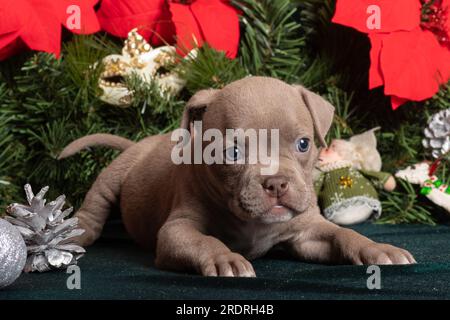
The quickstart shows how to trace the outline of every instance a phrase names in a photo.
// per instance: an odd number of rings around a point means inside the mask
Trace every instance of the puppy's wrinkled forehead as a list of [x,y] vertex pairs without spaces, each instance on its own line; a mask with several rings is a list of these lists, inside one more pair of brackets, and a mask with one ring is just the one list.
[[228,128],[279,129],[282,134],[285,131],[298,131],[298,130],[310,132],[314,130],[311,116],[300,94],[294,87],[276,79],[261,77],[250,77],[234,82],[220,90],[215,96],[204,116],[205,124],[223,130]]

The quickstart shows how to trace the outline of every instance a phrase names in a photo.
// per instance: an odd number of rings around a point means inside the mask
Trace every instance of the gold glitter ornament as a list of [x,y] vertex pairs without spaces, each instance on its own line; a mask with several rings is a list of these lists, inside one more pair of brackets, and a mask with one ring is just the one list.
[[339,185],[343,186],[345,188],[352,188],[353,184],[353,179],[351,177],[347,176],[341,176],[339,181]]

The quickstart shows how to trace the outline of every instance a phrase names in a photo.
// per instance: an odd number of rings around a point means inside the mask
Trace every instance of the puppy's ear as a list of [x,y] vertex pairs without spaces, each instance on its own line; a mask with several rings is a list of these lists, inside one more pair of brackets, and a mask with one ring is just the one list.
[[300,94],[305,104],[309,111],[312,118],[316,134],[322,146],[326,147],[325,137],[330,128],[333,121],[334,113],[335,108],[327,101],[319,95],[318,95],[299,85],[294,85]]
[[212,89],[203,90],[199,91],[193,96],[191,98],[187,103],[184,110],[181,122],[180,127],[185,129],[190,130],[191,124],[194,121],[201,120],[203,114],[206,110],[209,103],[210,104],[214,97],[214,95],[220,90]]

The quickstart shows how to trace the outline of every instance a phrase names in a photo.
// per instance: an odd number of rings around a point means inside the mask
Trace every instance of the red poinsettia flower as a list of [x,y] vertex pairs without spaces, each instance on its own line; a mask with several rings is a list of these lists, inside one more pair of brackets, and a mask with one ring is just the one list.
[[237,55],[239,36],[239,24],[237,10],[231,6],[227,0],[103,0],[100,8],[97,14],[102,28],[113,35],[125,38],[130,30],[137,27],[142,35],[153,45],[159,45],[165,42],[176,45],[184,50],[189,50],[196,46],[200,46],[205,42],[217,50],[226,52],[228,57],[233,58]]
[[173,37],[175,30],[171,17],[168,4],[165,0],[103,0],[97,14],[100,24],[102,29],[113,35],[123,38],[127,37],[128,32],[134,28],[139,28],[139,33],[145,37],[151,44],[157,46],[169,41]]
[[98,21],[93,8],[98,0],[18,0],[8,1],[2,0],[0,4],[0,60],[4,60],[25,46],[30,49],[52,53],[58,57],[60,53],[61,31],[61,24],[74,33],[83,34],[97,32],[100,28]]
[[368,34],[372,46],[370,54],[371,64],[369,75],[369,87],[373,88],[383,85],[385,94],[390,96],[393,109],[397,108],[407,101],[421,101],[431,97],[438,92],[440,85],[446,83],[450,77],[450,0],[337,0],[333,22],[349,26]]
[[175,26],[177,37],[177,46],[189,48],[192,47],[192,40],[195,40],[199,46],[205,41],[212,47],[220,51],[226,52],[227,56],[231,58],[236,57],[238,48],[239,38],[239,21],[236,9],[229,5],[228,1],[212,0],[198,0],[190,1],[189,5],[183,4],[182,1],[170,1],[170,8]]

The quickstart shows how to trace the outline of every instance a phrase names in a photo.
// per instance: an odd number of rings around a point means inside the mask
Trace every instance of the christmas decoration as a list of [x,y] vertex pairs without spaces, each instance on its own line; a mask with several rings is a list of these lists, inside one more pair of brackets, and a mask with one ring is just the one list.
[[318,168],[321,173],[315,181],[315,186],[321,208],[326,218],[338,224],[348,225],[362,222],[370,218],[378,218],[381,214],[381,204],[378,198],[377,192],[374,187],[377,183],[387,190],[395,189],[395,181],[390,174],[379,171],[381,167],[381,159],[376,148],[375,128],[359,135],[353,136],[349,141],[341,140],[333,140],[328,148],[324,149],[320,152]]
[[203,42],[207,42],[211,47],[219,51],[224,51],[228,57],[232,58],[236,57],[238,48],[239,36],[239,24],[237,10],[228,4],[228,0],[191,0],[187,1],[180,0],[176,1],[170,1],[170,9],[172,16],[172,20],[175,26],[178,47],[187,52],[195,46],[201,46]]
[[385,94],[391,96],[392,108],[395,109],[408,100],[419,101],[430,98],[438,92],[441,85],[446,83],[450,77],[450,0],[398,0],[394,1],[378,0],[365,0],[356,2],[351,0],[338,0],[333,22],[352,27],[369,35],[372,47],[370,55],[371,61],[369,82],[370,89],[383,85]]
[[[417,163],[423,160],[423,130],[429,119],[429,115],[450,108],[450,85],[442,85],[438,94],[422,103],[411,102],[409,108],[392,112],[382,90],[367,90],[367,78],[369,38],[353,29],[330,23],[335,11],[336,0],[233,0],[223,2],[238,9],[240,22],[239,52],[235,59],[230,59],[205,43],[198,51],[197,58],[182,64],[180,76],[186,81],[185,89],[174,95],[162,95],[154,82],[146,83],[135,77],[126,82],[133,94],[131,107],[125,108],[108,108],[99,97],[99,78],[102,68],[89,68],[108,55],[120,52],[116,38],[105,32],[87,36],[74,34],[62,38],[60,59],[43,52],[21,52],[0,65],[0,212],[21,196],[24,184],[29,182],[33,185],[52,185],[54,189],[70,194],[72,206],[78,206],[98,173],[116,157],[115,151],[100,149],[84,152],[64,162],[55,161],[63,146],[78,137],[98,132],[118,134],[132,140],[139,140],[146,136],[170,131],[179,126],[181,114],[186,103],[193,93],[207,88],[221,88],[231,82],[249,75],[272,76],[289,83],[301,83],[319,93],[336,107],[334,122],[327,139],[346,139],[373,126],[383,125],[383,132],[379,136],[377,148],[383,156],[383,169],[388,172],[394,172],[405,163]],[[99,10],[104,6],[105,20],[101,24],[115,25],[124,38],[134,26],[156,48],[154,41],[167,30],[161,18],[146,18],[144,6],[157,6],[164,3],[169,14],[171,1],[144,1],[104,0],[96,4]],[[417,223],[434,224],[440,216],[435,214],[436,208],[424,197],[417,197],[418,189],[402,180],[398,180],[398,187],[392,192],[379,191],[378,195],[384,212],[375,223]],[[212,27],[218,37],[229,31],[228,23],[221,22]],[[126,25],[127,18],[138,19],[142,13],[143,21],[158,22],[160,26],[138,22]],[[405,21],[382,14],[382,25]],[[407,72],[422,63],[420,59],[403,68]],[[448,170],[441,170],[437,175],[444,181],[448,181]],[[202,2],[185,1],[179,4],[190,8]],[[397,48],[398,56],[409,55],[409,49]],[[0,36],[3,31],[9,20],[0,19]],[[167,22],[173,26],[169,38],[176,34],[171,15]],[[420,28],[428,28],[423,17]],[[402,4],[401,0],[389,2]],[[360,2],[353,1],[352,7]]]
[[25,264],[27,253],[24,241],[17,228],[12,225],[4,219],[0,219],[0,289],[9,285],[15,281],[21,274]]
[[[185,81],[179,77],[175,69],[176,55],[176,49],[172,46],[165,46],[153,49],[137,31],[137,29],[133,29],[129,33],[122,50],[122,55],[115,54],[109,55],[102,60],[103,70],[99,79],[99,85],[102,90],[101,100],[113,105],[122,106],[129,106],[132,102],[132,93],[126,84],[126,78],[136,75],[140,79],[145,82],[149,82],[154,81],[160,89],[163,94],[174,95],[178,93],[185,86]],[[195,52],[191,52],[185,59],[195,58]]]
[[353,186],[353,179],[349,176],[341,176],[339,180],[339,185],[344,187],[344,189],[347,188],[352,188]]
[[77,218],[65,219],[72,211],[72,207],[62,210],[65,202],[65,196],[61,195],[55,200],[46,204],[44,197],[49,188],[45,187],[40,190],[38,194],[34,195],[30,185],[28,184],[24,187],[27,199],[28,205],[17,204],[17,203],[10,205],[7,209],[8,216],[5,219],[16,226],[26,243],[28,255],[25,267],[25,272],[30,272],[37,271],[42,272],[59,268],[65,268],[70,265],[76,264],[78,259],[82,257],[85,252],[83,248],[75,244],[73,238],[82,234],[85,230],[77,228],[78,222]]
[[98,19],[102,29],[115,36],[123,38],[127,37],[130,30],[138,28],[140,32],[149,42],[153,46],[159,46],[174,40],[172,38],[175,33],[174,25],[171,20],[171,16],[168,5],[167,0],[154,0],[150,1],[140,0],[103,0],[97,13]]
[[25,46],[33,50],[43,51],[54,54],[58,57],[60,53],[61,29],[61,24],[74,33],[79,34],[88,34],[98,31],[100,28],[93,7],[99,0],[60,0],[56,1],[50,0],[41,1],[27,0],[17,0],[13,1],[2,1],[0,5],[0,21],[2,21],[0,28],[0,60],[4,60],[17,52]]
[[437,177],[433,175],[429,176],[430,166],[427,162],[423,162],[413,165],[409,166],[403,170],[399,170],[395,175],[395,176],[408,182],[412,184],[419,184],[421,187],[420,193],[426,197],[430,200],[435,204],[441,207],[450,213],[450,188],[448,185],[444,184],[442,180]]
[[446,155],[450,150],[450,109],[446,109],[439,112],[433,115],[430,119],[427,128],[424,129],[424,133],[425,137],[422,142],[424,147],[428,149],[431,149],[431,153],[434,158],[440,158]]
[[185,54],[196,47],[201,47],[204,41],[217,50],[226,52],[227,56],[231,58],[236,57],[239,39],[239,25],[237,11],[225,0],[172,0],[168,1],[160,0],[155,1],[141,0],[103,0],[97,14],[102,28],[114,35],[121,37],[126,37],[129,30],[137,27],[144,37],[149,40],[151,45],[159,45],[165,43],[173,44],[176,39],[176,46]]

